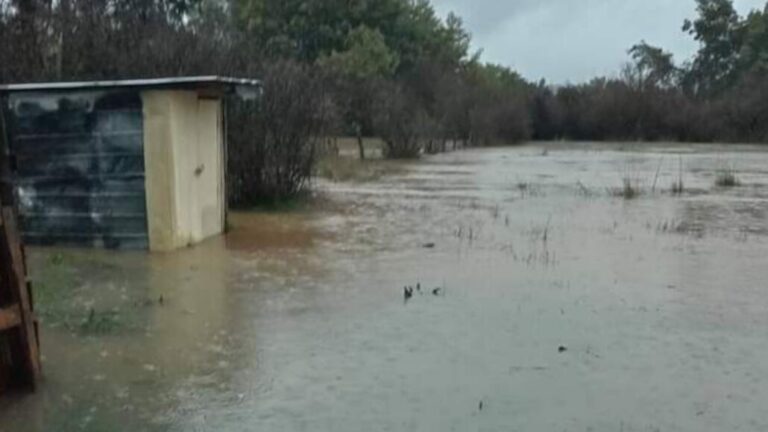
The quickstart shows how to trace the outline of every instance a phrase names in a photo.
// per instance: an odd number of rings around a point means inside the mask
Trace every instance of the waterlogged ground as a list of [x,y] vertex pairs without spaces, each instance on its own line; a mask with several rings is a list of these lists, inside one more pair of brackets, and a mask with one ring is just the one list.
[[[37,395],[0,401],[0,431],[740,431],[768,430],[768,218],[768,151],[753,147],[602,146],[582,144],[575,149],[557,145],[461,151],[401,165],[392,174],[369,182],[317,182],[318,195],[311,206],[280,213],[233,215],[230,235],[171,255],[61,250],[30,250],[41,318],[45,381]],[[714,187],[718,170],[733,169],[742,185],[731,189]],[[631,201],[614,195],[626,177],[642,194]],[[419,284],[423,292],[404,304],[403,286]],[[670,186],[681,176],[686,190],[680,197],[670,193]]]

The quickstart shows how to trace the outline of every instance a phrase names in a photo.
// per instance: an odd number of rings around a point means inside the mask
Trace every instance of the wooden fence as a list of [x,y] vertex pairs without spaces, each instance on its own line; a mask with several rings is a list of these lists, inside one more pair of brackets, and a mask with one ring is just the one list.
[[12,388],[34,389],[39,380],[40,372],[39,342],[37,321],[34,314],[31,285],[27,277],[26,259],[17,224],[15,201],[4,116],[2,103],[0,103],[0,395]]

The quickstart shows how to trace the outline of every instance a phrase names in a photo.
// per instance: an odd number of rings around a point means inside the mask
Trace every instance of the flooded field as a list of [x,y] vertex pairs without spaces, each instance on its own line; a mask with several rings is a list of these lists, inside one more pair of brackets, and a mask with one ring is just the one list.
[[[745,146],[555,145],[459,151],[400,165],[390,175],[366,182],[317,181],[312,205],[282,213],[231,214],[232,231],[225,237],[171,255],[40,249],[28,251],[41,317],[45,380],[38,394],[0,401],[0,432],[85,431],[768,431],[768,264],[768,150]],[[715,186],[724,173],[734,173],[738,187]],[[406,303],[403,286],[420,286]],[[625,198],[625,182],[636,192]],[[682,179],[682,194],[671,190]]]

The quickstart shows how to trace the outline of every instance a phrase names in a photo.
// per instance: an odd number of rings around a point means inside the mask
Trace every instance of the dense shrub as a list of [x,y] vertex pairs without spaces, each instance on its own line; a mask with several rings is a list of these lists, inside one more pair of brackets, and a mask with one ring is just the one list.
[[289,198],[301,192],[310,178],[318,147],[329,127],[334,110],[324,88],[323,81],[309,68],[293,62],[276,62],[263,71],[263,94],[259,101],[233,103],[229,109],[228,164],[228,187],[230,204],[234,206],[249,206],[265,201]]
[[473,145],[481,146],[516,143],[530,139],[531,135],[530,124],[530,115],[524,102],[513,98],[478,104],[471,112],[470,116],[471,126],[471,141]]
[[400,86],[390,85],[383,89],[379,94],[376,105],[375,130],[385,143],[384,156],[391,159],[417,158],[421,154],[424,140],[429,138],[430,132],[429,127],[430,121],[426,114],[416,102]]

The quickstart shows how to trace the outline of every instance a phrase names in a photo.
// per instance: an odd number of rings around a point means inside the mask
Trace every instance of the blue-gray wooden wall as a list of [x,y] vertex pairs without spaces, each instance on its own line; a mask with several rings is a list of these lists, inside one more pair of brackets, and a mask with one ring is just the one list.
[[86,91],[55,93],[16,93],[8,96],[5,104],[9,128],[12,169],[17,187],[19,210],[24,238],[30,244],[91,246],[121,249],[147,249],[148,242],[144,174],[142,105],[140,95],[133,91]]

